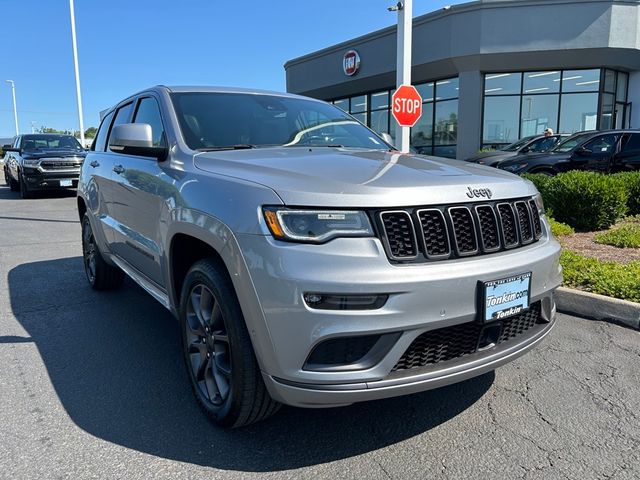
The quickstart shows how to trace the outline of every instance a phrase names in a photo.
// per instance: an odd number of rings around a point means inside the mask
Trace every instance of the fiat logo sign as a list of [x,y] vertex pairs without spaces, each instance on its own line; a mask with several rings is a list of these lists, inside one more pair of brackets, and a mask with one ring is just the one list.
[[353,76],[359,71],[360,67],[360,57],[357,51],[353,50],[348,50],[345,54],[343,58],[343,70],[345,75],[349,76]]

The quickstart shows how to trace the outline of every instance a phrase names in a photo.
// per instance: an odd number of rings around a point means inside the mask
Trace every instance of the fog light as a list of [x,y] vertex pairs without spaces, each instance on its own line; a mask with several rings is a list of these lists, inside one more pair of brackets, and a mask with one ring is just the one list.
[[305,302],[310,308],[326,310],[373,310],[381,308],[386,302],[388,298],[388,294],[350,295],[331,294],[309,293],[304,293],[303,297]]

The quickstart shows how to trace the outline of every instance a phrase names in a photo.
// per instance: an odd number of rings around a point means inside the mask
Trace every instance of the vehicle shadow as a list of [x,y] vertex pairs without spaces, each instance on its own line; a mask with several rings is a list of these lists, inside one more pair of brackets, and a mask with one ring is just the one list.
[[335,409],[309,410],[284,407],[274,418],[242,429],[224,431],[213,426],[200,411],[191,393],[180,355],[178,324],[169,313],[129,280],[120,291],[101,293],[93,292],[85,281],[81,257],[21,264],[8,273],[8,284],[13,314],[26,330],[28,336],[15,338],[16,342],[34,341],[38,348],[61,403],[76,424],[94,436],[138,451],[169,459],[228,470],[255,472],[281,471],[343,459],[379,449],[423,433],[447,421],[467,409],[488,391],[495,378],[492,373],[455,385],[424,393]]
[[[75,189],[61,189],[57,190],[51,189],[53,190],[40,190],[31,192],[33,196],[32,199],[47,198],[62,198],[75,197],[77,194]],[[0,200],[5,199],[17,200],[21,198],[19,191],[14,192],[10,190],[9,186],[3,183],[0,187]]]

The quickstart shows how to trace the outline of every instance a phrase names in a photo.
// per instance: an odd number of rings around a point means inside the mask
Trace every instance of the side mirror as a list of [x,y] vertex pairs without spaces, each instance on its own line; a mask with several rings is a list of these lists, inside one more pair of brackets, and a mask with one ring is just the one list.
[[381,133],[380,135],[385,142],[392,146],[394,146],[394,142],[393,139],[390,134],[385,132],[386,133]]
[[9,145],[5,146],[3,146],[2,150],[5,152],[20,152],[20,150],[21,149],[12,147]]
[[149,124],[139,123],[130,123],[128,124],[123,124],[113,127],[110,137],[109,143],[109,147],[113,152],[118,153],[155,158],[159,160],[163,160],[169,152],[166,147],[153,146],[152,128]]

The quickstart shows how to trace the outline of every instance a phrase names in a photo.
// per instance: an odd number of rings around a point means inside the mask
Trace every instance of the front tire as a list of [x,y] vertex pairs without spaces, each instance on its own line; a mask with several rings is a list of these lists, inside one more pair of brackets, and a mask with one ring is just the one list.
[[20,194],[22,199],[28,199],[33,197],[32,192],[29,190],[25,180],[24,179],[22,173],[20,173],[19,176],[19,184]]
[[211,259],[196,262],[186,275],[181,294],[180,317],[183,345],[183,356],[192,387],[198,402],[207,416],[219,426],[235,428],[253,423],[269,417],[279,409],[280,404],[272,399],[266,390],[236,294],[227,272]]
[[106,263],[99,250],[92,230],[88,213],[85,213],[82,221],[82,239],[83,261],[86,275],[89,283],[94,290],[111,290],[120,287],[124,279],[124,272],[118,268],[110,265]]
[[4,175],[5,181],[9,186],[11,191],[15,191],[14,192],[19,190],[19,183],[12,178],[8,171],[6,167],[4,170]]

